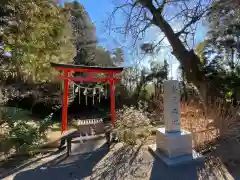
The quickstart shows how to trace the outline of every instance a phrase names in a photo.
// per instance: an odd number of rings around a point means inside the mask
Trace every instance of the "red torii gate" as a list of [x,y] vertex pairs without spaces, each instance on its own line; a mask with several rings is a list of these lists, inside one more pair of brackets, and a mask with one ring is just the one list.
[[[120,78],[117,78],[113,76],[122,72],[123,68],[124,67],[107,67],[89,66],[77,65],[69,64],[65,64],[51,63],[51,66],[55,68],[55,69],[59,71],[63,71],[63,76],[58,76],[57,78],[64,81],[64,89],[62,105],[62,123],[61,130],[62,132],[66,130],[67,130],[68,112],[68,98],[69,84],[69,80],[76,82],[102,82],[109,83],[110,87],[110,96],[111,116],[111,120],[114,127],[115,125],[116,118],[115,105],[115,100],[114,83],[120,81]],[[73,77],[72,74],[74,72],[81,72],[88,73],[88,77]],[[107,75],[107,77],[103,78],[96,78],[92,75],[97,73],[103,73]]]

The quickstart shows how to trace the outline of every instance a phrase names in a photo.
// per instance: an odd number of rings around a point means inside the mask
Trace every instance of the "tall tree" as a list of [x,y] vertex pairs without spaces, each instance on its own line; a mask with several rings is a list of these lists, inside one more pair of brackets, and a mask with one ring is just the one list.
[[155,97],[159,97],[162,92],[162,87],[163,81],[168,79],[169,65],[165,59],[163,66],[160,62],[154,61],[150,64],[151,71],[147,78],[148,80],[153,82],[154,86],[155,93]]
[[112,61],[110,52],[108,51],[104,48],[100,46],[97,47],[95,52],[96,56],[94,60],[94,63],[100,66],[106,66],[104,67],[110,66],[114,66],[113,63],[113,61]]
[[124,53],[122,49],[120,48],[116,48],[113,53],[112,58],[112,60],[116,66],[119,66],[124,60]]
[[[138,39],[142,34],[146,33],[146,30],[153,25],[154,26],[158,27],[161,32],[163,32],[164,36],[168,41],[172,48],[172,53],[181,64],[185,73],[187,80],[195,84],[200,90],[206,99],[207,83],[212,83],[211,81],[207,82],[207,80],[203,70],[201,68],[201,63],[199,58],[194,52],[188,44],[188,40],[190,35],[194,34],[195,25],[205,14],[209,10],[212,0],[191,0],[187,1],[183,0],[139,0],[127,0],[126,3],[119,4],[113,13],[121,11],[126,20],[126,25],[120,30],[126,34],[130,33],[133,38]],[[173,24],[180,21],[181,30],[174,31]],[[161,42],[157,42],[154,46],[158,46]]]
[[69,20],[72,25],[73,29],[73,41],[75,45],[77,53],[77,54],[74,59],[73,63],[78,64],[89,65],[93,65],[94,63],[96,48],[97,39],[96,38],[96,29],[93,23],[92,23],[88,14],[85,10],[83,6],[78,1],[74,1],[72,2],[68,2],[64,4],[65,9],[69,12]]
[[121,73],[121,77],[122,83],[126,88],[128,90],[129,94],[132,94],[137,86],[139,79],[140,73],[138,68],[132,67],[128,67],[130,68],[124,68],[123,72]]
[[[207,15],[208,26],[209,28],[207,44],[206,48],[204,49],[205,53],[209,54],[209,50],[212,51],[210,54],[215,54],[215,58],[209,57],[206,59],[212,63],[208,63],[208,69],[215,70],[220,77],[224,73],[224,77],[229,80],[224,83],[225,88],[221,88],[226,90],[224,93],[228,93],[226,91],[231,91],[232,96],[233,98],[233,102],[236,102],[236,92],[239,85],[239,81],[237,77],[238,76],[237,67],[239,66],[240,50],[240,22],[239,17],[240,13],[239,6],[236,6],[237,1],[231,0],[227,2],[222,0],[219,0],[214,2],[211,9]],[[213,65],[218,67],[213,67]],[[215,86],[220,86],[216,84]]]
[[1,78],[11,77],[15,77],[33,82],[45,82],[51,80],[52,76],[55,71],[52,71],[50,64],[51,61],[58,62],[69,62],[75,54],[71,40],[71,28],[67,20],[65,12],[51,0],[40,1],[36,0],[30,1],[18,0],[20,1],[12,0],[0,1],[0,7],[4,8],[5,12],[11,12],[7,14],[0,14],[1,18],[7,19],[3,30],[2,39],[4,46],[11,49],[12,57],[3,63],[1,65]]
[[216,2],[215,2],[212,7],[213,7],[209,12],[207,18],[209,26],[208,38],[209,44],[210,42],[213,47],[215,47],[215,50],[218,50],[218,53],[224,55],[226,60],[226,64],[230,67],[231,71],[233,72],[238,62],[236,59],[239,59],[240,53],[240,22],[239,18],[240,14],[240,11],[238,7],[231,4],[226,5],[225,1],[220,0]]

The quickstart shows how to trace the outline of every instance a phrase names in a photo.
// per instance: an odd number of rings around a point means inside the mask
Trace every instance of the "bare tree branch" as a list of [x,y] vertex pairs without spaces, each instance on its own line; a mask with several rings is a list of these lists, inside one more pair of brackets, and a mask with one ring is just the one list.
[[[192,36],[194,37],[196,29],[196,24],[204,15],[209,9],[209,5],[215,0],[163,0],[159,1],[147,0],[127,0],[125,4],[128,3],[138,2],[137,4],[130,13],[128,13],[130,8],[123,7],[124,9],[124,15],[128,15],[128,23],[127,28],[124,29],[127,34],[131,37],[139,39],[142,34],[147,31],[148,23],[154,25],[159,28],[159,31],[163,33],[167,39],[172,49],[172,53],[182,66],[188,81],[193,83],[197,87],[201,89],[205,88],[207,84],[205,75],[203,70],[200,68],[202,65],[198,56],[194,52],[189,45],[189,40],[188,36]],[[174,21],[170,23],[169,19]]]
[[167,0],[163,0],[162,4],[159,4],[159,7],[157,9],[161,14],[163,10],[163,9],[167,2]]
[[155,2],[159,8],[160,4],[161,5],[158,1],[159,0],[155,0]]
[[[126,40],[128,34],[131,38],[133,43],[132,45],[134,46],[136,45],[138,40],[144,38],[145,34],[145,33],[149,27],[151,27],[152,24],[152,20],[149,13],[144,7],[140,5],[138,1],[130,0],[126,0],[125,4],[117,5],[113,12],[111,14],[108,20],[108,30],[116,32],[122,34]],[[121,11],[124,19],[126,16],[125,25],[114,27],[113,21],[115,16],[116,15]]]
[[190,27],[190,26],[194,24],[201,19],[204,14],[205,14],[207,10],[205,11],[204,11],[198,15],[197,15],[193,17],[192,18],[181,30],[176,33],[177,36],[179,36],[183,33],[184,33],[186,29]]
[[201,19],[204,15],[209,9],[210,8],[206,5],[203,5],[207,2],[204,0],[198,0],[198,2],[196,2],[194,6],[192,4],[191,6],[187,4],[188,3],[184,1],[182,4],[181,8],[182,14],[183,12],[182,16],[185,17],[185,20],[184,27],[177,33],[180,34],[186,30],[189,27],[194,24]]
[[158,42],[154,44],[153,48],[153,52],[155,49],[155,52],[158,52],[160,50],[161,46],[160,46],[166,37],[167,36],[163,36]]

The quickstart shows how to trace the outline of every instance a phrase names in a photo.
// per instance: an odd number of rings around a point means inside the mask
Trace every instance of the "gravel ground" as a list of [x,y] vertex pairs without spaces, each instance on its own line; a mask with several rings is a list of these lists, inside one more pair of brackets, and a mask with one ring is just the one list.
[[50,180],[54,179],[59,180],[79,180],[83,179],[90,180],[96,180],[101,179],[108,180],[149,180],[147,179],[156,180],[175,180],[207,179],[211,180],[224,179],[233,179],[221,163],[215,159],[208,160],[207,163],[194,163],[173,167],[166,167],[161,161],[150,154],[146,146],[140,147],[141,146],[136,147],[124,146],[121,144],[116,144],[109,153],[107,152],[107,148],[104,144],[104,140],[100,140],[96,146],[96,142],[85,144],[75,144],[73,152],[70,157],[66,157],[64,153],[56,155],[54,158],[50,157],[46,160],[42,160],[40,164],[32,166],[10,176],[4,179],[9,180]]

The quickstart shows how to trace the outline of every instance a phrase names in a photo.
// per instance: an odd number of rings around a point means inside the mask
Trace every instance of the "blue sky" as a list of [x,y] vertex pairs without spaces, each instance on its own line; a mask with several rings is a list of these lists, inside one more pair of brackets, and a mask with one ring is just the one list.
[[[94,24],[95,24],[97,33],[97,37],[99,41],[99,44],[109,50],[113,50],[115,48],[119,47],[121,43],[125,43],[128,44],[127,40],[125,41],[120,38],[121,36],[118,34],[111,32],[110,36],[105,26],[110,13],[113,11],[114,7],[112,0],[79,0],[79,1],[84,7],[85,8]],[[196,43],[199,42],[204,39],[204,37],[206,33],[206,28],[201,25],[200,25],[197,30],[196,37]],[[125,57],[125,65],[128,66],[131,62],[132,58],[135,58],[131,55],[131,52],[135,50],[128,47],[124,49]],[[174,78],[176,78],[176,70],[178,66],[178,62],[172,58],[169,61],[170,64],[171,62],[173,70],[172,68]],[[158,28],[154,28],[154,30],[149,35],[146,35],[146,39],[151,39],[156,36],[159,32]],[[167,53],[168,52],[161,52],[161,53],[156,59],[163,61]],[[120,18],[116,20],[121,23],[124,21]],[[152,58],[148,57],[145,63],[147,63],[147,60]]]
[[106,32],[105,23],[108,18],[114,7],[110,0],[79,0],[79,1],[84,7],[88,13],[93,23],[95,24],[97,33],[97,37],[99,41],[99,43],[105,47],[110,50],[114,48],[115,48],[116,44],[114,43],[112,38],[108,36],[108,32]]

